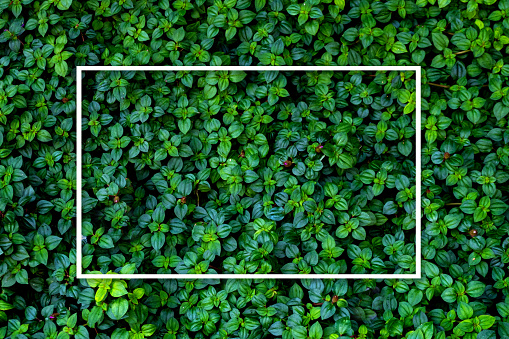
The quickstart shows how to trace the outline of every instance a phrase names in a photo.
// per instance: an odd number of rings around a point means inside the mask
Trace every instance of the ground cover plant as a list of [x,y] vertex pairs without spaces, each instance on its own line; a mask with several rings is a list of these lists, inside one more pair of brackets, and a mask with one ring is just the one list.
[[[0,337],[5,338],[199,338],[427,338],[505,338],[509,337],[508,211],[509,134],[508,129],[508,25],[506,0],[310,1],[166,1],[141,1],[1,0],[0,5],[0,321]],[[76,280],[75,187],[76,148],[75,141],[75,65],[147,65],[422,65],[423,203],[423,275],[421,279],[303,280]]]
[[415,104],[415,75],[413,71],[373,72],[253,72],[233,71],[185,72],[103,71],[86,73],[83,89],[83,173],[84,187],[83,206],[84,268],[95,273],[238,273],[242,274],[295,273],[415,273]]

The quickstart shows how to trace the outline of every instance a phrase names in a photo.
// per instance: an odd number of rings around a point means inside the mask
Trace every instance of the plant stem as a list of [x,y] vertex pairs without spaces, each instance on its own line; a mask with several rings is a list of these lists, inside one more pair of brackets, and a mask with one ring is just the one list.
[[448,206],[458,206],[462,204],[463,203],[448,203],[444,205]]
[[438,84],[429,82],[426,84],[433,86],[445,88],[449,88],[452,86]]

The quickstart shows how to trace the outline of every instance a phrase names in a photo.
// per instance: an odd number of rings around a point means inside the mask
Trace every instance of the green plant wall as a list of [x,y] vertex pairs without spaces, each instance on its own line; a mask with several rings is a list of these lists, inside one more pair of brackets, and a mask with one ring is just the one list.
[[225,274],[296,274],[319,273],[325,274],[366,273],[385,274],[416,273],[416,170],[415,133],[416,79],[414,71],[340,72],[208,71],[204,72],[130,71],[85,72],[83,127],[83,214],[83,267],[91,273]]
[[[509,139],[508,60],[509,1],[486,0],[293,1],[148,1],[0,0],[0,338],[243,338],[463,338],[508,338],[509,330],[508,219]],[[422,232],[423,272],[422,279],[296,280],[92,280],[76,280],[75,194],[76,190],[76,65],[353,65],[422,66]],[[388,243],[378,245],[399,252],[398,246]],[[396,121],[399,113],[390,114],[381,120]],[[103,99],[113,102],[120,89]],[[395,99],[395,105],[405,104],[404,97]],[[188,88],[188,76],[178,82]],[[342,107],[332,107],[334,112],[345,112]],[[217,90],[225,89],[218,79]],[[279,112],[269,114],[275,121]],[[362,180],[352,175],[348,181]]]

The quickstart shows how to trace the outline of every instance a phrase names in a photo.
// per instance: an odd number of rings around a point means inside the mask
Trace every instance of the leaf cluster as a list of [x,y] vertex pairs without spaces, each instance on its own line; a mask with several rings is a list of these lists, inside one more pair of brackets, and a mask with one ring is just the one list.
[[[428,338],[509,338],[509,237],[508,192],[509,154],[508,47],[508,0],[386,0],[320,0],[194,0],[107,0],[71,1],[0,0],[0,338],[219,338]],[[76,65],[319,65],[422,65],[422,232],[422,279],[306,280],[178,280],[76,280],[75,194],[76,190]],[[93,88],[91,92],[111,93],[88,108],[84,132],[103,137],[122,127],[119,143],[104,137],[94,151],[119,155],[121,160],[149,174],[145,197],[160,195],[150,173],[162,170],[144,162],[145,140],[153,163],[160,144],[168,141],[162,167],[186,145],[192,150],[200,133],[219,133],[210,126],[195,125],[207,111],[195,111],[187,123],[164,108],[167,118],[157,117],[155,93],[148,94],[151,104],[126,89],[124,79],[132,86],[139,80],[125,76],[111,88]],[[347,177],[343,184],[362,187],[351,196],[341,197],[339,182],[321,183],[324,198],[338,223],[344,198],[350,209],[357,193],[382,202],[397,183],[388,177],[409,170],[400,162],[390,170],[379,164],[372,168],[364,163],[363,151],[357,152],[358,162],[345,170],[325,162],[337,177]],[[348,138],[367,135],[360,142],[376,156],[385,157],[408,150],[392,136],[414,125],[402,126],[393,119],[374,114],[374,105],[386,105],[384,82],[376,84],[384,90],[373,94],[363,73],[361,83],[369,87],[348,89],[348,105],[370,107],[364,131],[349,131]],[[215,117],[226,130],[222,138],[232,137],[228,130],[241,117],[244,111],[237,100],[224,105],[227,91],[247,92],[241,81],[271,87],[275,80],[245,78],[240,81],[184,75],[173,86],[190,98],[192,88],[218,99],[222,108],[232,104],[230,124],[223,121],[224,112]],[[383,256],[379,250],[367,253],[370,248],[384,249],[386,270],[413,266],[411,260],[386,260],[412,242],[394,233],[376,234],[377,226],[365,227],[367,239],[380,239],[365,246],[350,233],[344,239],[329,231],[336,244],[349,240],[360,248],[340,255],[361,266]],[[101,109],[111,105],[134,116],[136,126],[154,119],[170,133],[188,135],[184,140],[159,139],[159,131],[150,128],[153,138]],[[225,183],[238,172],[229,172],[224,180],[206,157],[209,176],[210,191],[201,190],[200,207],[204,208],[210,192],[222,192],[212,200],[219,206],[230,205],[230,183],[218,189],[214,183]],[[266,134],[264,139],[249,139],[246,126],[227,152],[230,159],[241,145],[253,144],[261,163],[276,155],[274,148],[261,158],[258,150],[279,136]],[[190,230],[198,205],[192,193],[184,218],[188,237],[179,250],[202,242],[211,217],[194,236]],[[292,100],[279,97],[279,89],[250,96],[263,109]],[[292,224],[296,206],[279,221],[270,219],[261,207],[259,217],[250,220],[253,237],[257,218],[270,225]],[[415,110],[416,100],[410,89],[390,98],[409,113]],[[273,122],[255,122],[279,130],[283,121],[293,122],[288,111],[268,111]],[[284,89],[294,85],[307,104],[318,82],[294,84],[290,76]],[[391,226],[412,226],[389,213],[396,207],[376,204],[372,212],[390,216]],[[184,180],[198,180],[194,155],[182,159],[195,167],[175,172]],[[311,234],[321,254],[324,245],[334,257],[337,251],[330,240]],[[151,241],[144,241],[144,251],[121,249],[127,263],[140,252],[154,252]],[[304,173],[299,177],[286,167],[288,175],[308,181],[306,159],[312,156],[313,146],[303,152]],[[228,223],[255,206],[242,207],[245,191],[238,210],[228,212]],[[94,190],[102,181],[90,173],[89,197],[98,200]],[[308,133],[321,126],[299,113]],[[390,195],[399,212],[408,194]],[[350,111],[352,120],[367,118],[344,106],[337,111]],[[136,164],[128,161],[131,147],[139,151]],[[328,90],[343,94],[336,85],[345,78],[331,78],[335,85]],[[219,140],[207,156],[219,158]],[[332,98],[323,101],[324,110],[334,111]],[[293,196],[289,192],[287,202],[269,200],[282,209]],[[167,211],[169,220],[178,219],[174,207]],[[103,262],[114,266],[116,252]],[[143,206],[162,203],[148,197]],[[127,175],[104,173],[136,180],[136,174]],[[288,188],[276,185],[272,196]],[[331,116],[318,118],[328,126]],[[309,188],[297,179],[302,193]],[[94,166],[103,168],[101,156]],[[312,219],[328,225],[313,213]],[[104,210],[106,200],[96,203]],[[358,163],[366,167],[355,173]],[[280,112],[289,116],[278,121]],[[95,246],[106,253],[112,249]],[[260,196],[269,194],[263,186]]]
[[104,72],[85,74],[83,114],[83,205],[84,269],[101,272],[218,274],[315,273],[415,273],[415,147],[415,115],[407,100],[415,94],[415,76],[410,72],[279,72],[275,71],[253,72],[222,71],[196,72]]

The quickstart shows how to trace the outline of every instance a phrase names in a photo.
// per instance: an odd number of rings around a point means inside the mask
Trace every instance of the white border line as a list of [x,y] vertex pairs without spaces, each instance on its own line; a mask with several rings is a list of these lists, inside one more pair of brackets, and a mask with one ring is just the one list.
[[422,236],[421,221],[421,193],[422,169],[421,165],[422,143],[421,121],[422,115],[421,108],[422,104],[421,79],[421,67],[417,65],[416,76],[416,129],[415,127],[416,133],[416,245],[415,249],[416,257],[416,273],[417,279],[421,279],[421,263],[422,259],[421,240]]
[[[415,66],[76,66],[76,73],[76,97],[77,135],[76,139],[77,147],[77,179],[76,201],[77,215],[76,219],[77,225],[76,241],[77,247],[76,270],[78,279],[421,279],[421,236],[421,120],[421,66]],[[416,244],[415,248],[416,258],[416,273],[412,274],[83,274],[82,269],[82,243],[80,235],[82,234],[82,122],[82,71],[131,71],[141,71],[275,71],[399,71],[416,71],[416,77],[416,200]]]

